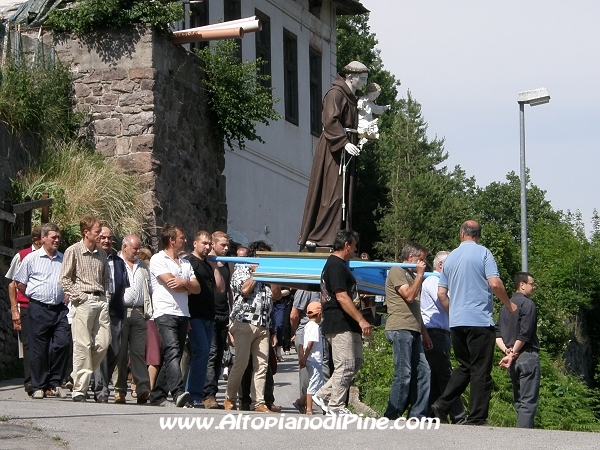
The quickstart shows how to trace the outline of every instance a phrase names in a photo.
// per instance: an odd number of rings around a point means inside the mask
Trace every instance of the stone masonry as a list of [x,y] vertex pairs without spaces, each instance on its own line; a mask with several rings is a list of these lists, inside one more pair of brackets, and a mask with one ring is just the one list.
[[177,45],[172,44],[166,36],[155,33],[150,27],[140,27],[132,32],[122,33],[111,32],[80,37],[46,35],[44,39],[55,45],[58,59],[69,64],[74,75],[74,86],[78,109],[89,112],[91,120],[89,131],[98,151],[107,157],[113,158],[130,173],[138,175],[143,186],[150,244],[158,250],[160,227],[166,222],[182,225],[190,242],[198,229],[226,230],[226,209],[223,144],[213,131],[207,119],[199,58]]
[[[113,158],[128,172],[138,176],[142,185],[147,220],[148,244],[158,251],[160,229],[166,221],[183,227],[190,243],[199,229],[226,231],[227,216],[225,179],[222,174],[225,164],[223,143],[213,131],[207,119],[200,63],[197,57],[180,46],[172,44],[167,37],[156,33],[149,27],[141,27],[128,33],[103,33],[78,37],[66,35],[56,36],[47,33],[42,37],[44,44],[55,45],[57,58],[71,67],[78,110],[90,113],[89,134],[99,152],[109,158]],[[23,136],[14,137],[0,126],[0,171],[2,175],[2,193],[9,181],[39,151]],[[0,284],[0,367],[17,355],[16,335],[13,331],[3,267],[0,271],[3,280]],[[39,29],[31,30],[31,36],[37,36]]]

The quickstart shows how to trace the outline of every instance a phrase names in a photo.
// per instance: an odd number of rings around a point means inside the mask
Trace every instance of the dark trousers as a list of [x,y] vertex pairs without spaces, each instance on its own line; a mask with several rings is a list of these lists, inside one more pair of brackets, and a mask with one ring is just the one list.
[[100,364],[100,366],[94,371],[93,378],[93,388],[95,399],[103,397],[108,399],[110,393],[109,388],[113,373],[117,364],[121,345],[121,340],[123,325],[123,319],[111,316],[110,317],[110,325],[111,341],[105,357]]
[[28,384],[31,384],[30,368],[29,345],[28,335],[29,331],[29,317],[28,308],[20,308],[21,326],[21,331],[19,331],[19,337],[22,343],[23,349],[24,378],[24,385],[26,388]]
[[226,346],[229,320],[228,316],[215,316],[214,328],[206,372],[206,379],[204,387],[204,399],[211,397],[216,397],[218,390],[218,382],[221,371],[223,356]]
[[[429,406],[435,402],[444,392],[451,377],[452,369],[450,358],[451,341],[450,332],[442,329],[433,328],[427,330],[433,344],[433,348],[425,352],[425,355],[429,364],[431,372],[430,385]],[[465,417],[465,410],[460,397],[457,397],[451,405],[449,412],[451,421],[455,423]]]
[[443,411],[448,412],[453,401],[462,394],[470,383],[469,415],[466,423],[476,425],[485,423],[487,419],[492,388],[492,379],[491,375],[495,337],[494,327],[464,327],[453,327],[451,331],[452,343],[459,366],[453,370],[451,377],[442,396],[437,399],[436,404]]
[[272,323],[274,324],[274,330],[277,337],[277,346],[283,346],[284,334],[283,335],[284,325],[285,307],[285,303],[283,299],[278,301],[274,301],[271,316]]
[[161,348],[163,356],[163,363],[159,372],[155,386],[151,393],[151,401],[154,403],[160,403],[168,397],[169,391],[172,395],[174,400],[184,392],[184,384],[180,365],[186,338],[188,325],[188,318],[181,316],[163,315],[154,319],[160,335],[161,341]]
[[64,304],[48,307],[33,302],[29,302],[29,326],[30,370],[31,382],[33,390],[43,390],[60,386],[65,375],[70,347],[71,333],[67,318],[68,308]]
[[285,297],[286,304],[284,316],[283,337],[283,342],[279,344],[282,346],[284,351],[290,351],[291,347],[292,329],[290,319],[291,312],[293,305],[293,298],[294,297],[290,296]]
[[534,428],[535,417],[536,413],[540,386],[541,369],[539,355],[537,352],[527,351],[523,351],[513,363],[508,371],[511,379],[513,390],[514,407],[517,412],[517,428]]

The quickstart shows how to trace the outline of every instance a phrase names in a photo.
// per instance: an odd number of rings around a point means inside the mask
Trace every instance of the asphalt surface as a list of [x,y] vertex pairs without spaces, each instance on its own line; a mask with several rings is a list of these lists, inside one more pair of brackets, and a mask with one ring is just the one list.
[[[381,424],[380,429],[373,429],[358,422],[352,423],[333,422],[324,416],[316,415],[311,418],[314,429],[286,429],[298,425],[298,419],[308,420],[311,416],[300,415],[291,405],[297,397],[297,362],[293,354],[285,363],[279,363],[279,372],[275,375],[276,391],[276,404],[284,407],[283,414],[242,413],[219,410],[187,409],[139,405],[128,395],[126,405],[112,404],[97,404],[92,401],[84,403],[73,403],[70,398],[33,400],[26,395],[22,387],[22,380],[11,380],[0,383],[0,449],[138,449],[183,449],[197,447],[212,449],[263,448],[273,449],[292,448],[362,449],[383,448],[438,449],[505,449],[516,446],[531,449],[600,449],[600,434],[539,430],[523,430],[510,428],[440,425],[438,429],[391,429],[392,424]],[[221,380],[218,401],[222,403],[225,383]],[[164,426],[170,419],[174,429],[162,429],[161,419]],[[198,423],[207,425],[211,419],[210,429],[198,429]],[[247,429],[233,429],[237,422],[243,428],[245,423]],[[270,429],[262,426],[270,421]],[[324,429],[333,425],[340,429]],[[308,422],[300,422],[301,428]],[[324,427],[319,426],[325,418]],[[190,422],[198,419],[204,422]],[[399,427],[407,425],[400,422]]]

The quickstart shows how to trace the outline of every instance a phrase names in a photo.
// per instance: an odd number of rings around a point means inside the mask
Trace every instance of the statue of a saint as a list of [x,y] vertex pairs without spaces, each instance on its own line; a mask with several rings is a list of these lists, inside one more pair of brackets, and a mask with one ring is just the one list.
[[374,103],[381,93],[381,87],[376,83],[369,83],[365,90],[366,95],[359,98],[358,103],[359,118],[358,127],[358,131],[359,141],[358,145],[361,149],[368,140],[379,140],[378,119],[373,117],[373,114],[382,114],[390,108],[390,105],[385,105],[381,106]]
[[343,72],[338,74],[332,86],[323,99],[322,112],[323,130],[317,145],[313,162],[301,229],[298,243],[301,247],[332,246],[336,232],[342,229],[351,229],[353,187],[356,168],[356,159],[360,153],[358,142],[358,113],[356,92],[366,85],[368,77],[368,68],[356,60],[344,67]]

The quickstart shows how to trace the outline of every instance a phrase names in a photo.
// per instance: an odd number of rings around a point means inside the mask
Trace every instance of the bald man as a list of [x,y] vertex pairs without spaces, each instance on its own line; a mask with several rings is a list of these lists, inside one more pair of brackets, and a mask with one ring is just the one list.
[[[451,405],[465,390],[470,383],[469,415],[464,423],[470,425],[486,425],[492,388],[492,379],[491,374],[495,341],[495,332],[493,316],[493,293],[504,304],[510,313],[514,313],[518,307],[509,300],[501,279],[493,256],[487,248],[478,244],[481,234],[481,227],[477,222],[470,220],[463,223],[460,230],[461,245],[449,254],[444,263],[438,287],[438,298],[442,306],[449,314],[449,324],[454,352],[459,365],[453,372],[444,392],[431,406],[432,412],[443,423],[447,423],[447,416]],[[452,308],[448,309],[451,302]]]
[[127,235],[122,242],[121,257],[124,261],[130,286],[125,289],[123,300],[125,311],[122,328],[120,349],[117,359],[117,379],[115,385],[115,403],[120,404],[126,403],[127,385],[127,363],[129,358],[133,380],[136,387],[137,403],[142,404],[147,402],[150,396],[150,381],[146,365],[145,354],[147,327],[144,305],[145,299],[150,296],[150,275],[149,270],[145,262],[139,259],[141,244],[140,239],[134,235]]

